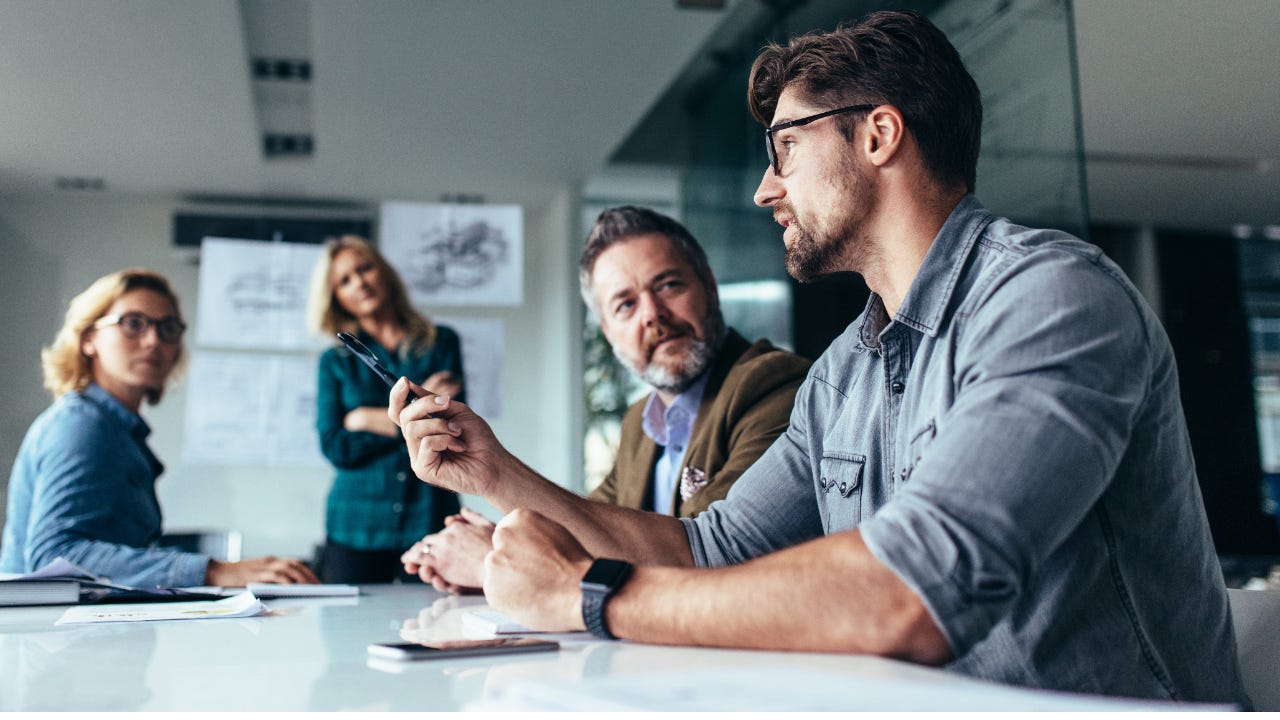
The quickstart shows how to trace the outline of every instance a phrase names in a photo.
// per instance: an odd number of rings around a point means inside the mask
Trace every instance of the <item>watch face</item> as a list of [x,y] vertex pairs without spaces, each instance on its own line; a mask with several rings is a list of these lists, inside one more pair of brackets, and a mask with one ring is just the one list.
[[631,565],[625,561],[607,558],[598,558],[593,563],[581,581],[580,586],[586,589],[603,591],[614,588],[624,580],[631,570]]

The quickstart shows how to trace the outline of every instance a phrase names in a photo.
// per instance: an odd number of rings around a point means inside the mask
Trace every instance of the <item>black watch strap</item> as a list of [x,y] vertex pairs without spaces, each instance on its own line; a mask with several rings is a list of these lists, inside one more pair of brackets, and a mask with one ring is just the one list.
[[582,598],[582,617],[587,630],[597,637],[613,640],[617,638],[609,631],[605,618],[605,606],[609,598],[624,584],[631,574],[632,566],[624,561],[606,558],[597,558],[580,583]]
[[604,615],[604,608],[607,597],[604,593],[583,590],[582,599],[582,612],[584,623],[591,634],[604,639],[614,640],[618,639],[609,631]]

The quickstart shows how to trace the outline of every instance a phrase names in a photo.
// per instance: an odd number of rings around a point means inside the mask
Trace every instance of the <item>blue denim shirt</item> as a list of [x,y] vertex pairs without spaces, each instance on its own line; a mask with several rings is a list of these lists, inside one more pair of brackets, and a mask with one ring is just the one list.
[[84,391],[65,393],[32,423],[15,460],[9,484],[6,522],[0,547],[0,571],[22,573],[36,570],[61,556],[97,575],[131,586],[191,586],[204,584],[208,556],[150,547],[161,536],[162,518],[154,483],[164,468],[145,443],[151,428],[141,418],[96,384],[90,384]]
[[865,310],[816,362],[798,394],[789,429],[736,484],[725,500],[685,524],[699,565],[735,563],[824,534],[859,529],[871,552],[919,595],[951,646],[955,671],[982,678],[1038,688],[1163,699],[1248,703],[1241,686],[1231,617],[1195,474],[1171,347],[1155,315],[1119,269],[1097,248],[1060,232],[1023,228],[989,214],[970,196],[958,205],[934,241],[895,318],[889,319],[880,298],[873,294]]

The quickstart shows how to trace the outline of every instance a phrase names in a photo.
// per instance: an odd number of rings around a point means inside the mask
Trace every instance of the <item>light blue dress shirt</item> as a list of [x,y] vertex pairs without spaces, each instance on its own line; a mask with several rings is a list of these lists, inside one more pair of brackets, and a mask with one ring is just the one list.
[[650,394],[644,409],[642,427],[646,435],[659,446],[664,448],[654,470],[653,495],[653,511],[668,515],[672,514],[675,494],[683,461],[710,373],[704,372],[691,386],[673,400],[670,406],[666,406],[656,392]]
[[145,442],[151,430],[145,421],[96,384],[90,384],[84,391],[65,393],[32,423],[16,456],[9,484],[6,522],[0,547],[0,572],[24,573],[35,571],[61,556],[96,575],[108,577],[114,582],[137,587],[203,585],[209,558],[204,555],[152,547],[161,535],[162,517],[154,485],[164,468]]
[[970,195],[955,208],[928,252],[895,317],[889,318],[878,295],[816,362],[799,392],[788,431],[738,480],[725,499],[685,524],[698,565],[733,564],[825,534],[858,529],[871,552],[916,592],[951,645],[954,671],[990,680],[1057,690],[1176,700],[1248,703],[1241,683],[1231,616],[1196,477],[1171,346],[1160,322],[1128,279],[1098,248],[1058,231],[1024,228],[994,217]]

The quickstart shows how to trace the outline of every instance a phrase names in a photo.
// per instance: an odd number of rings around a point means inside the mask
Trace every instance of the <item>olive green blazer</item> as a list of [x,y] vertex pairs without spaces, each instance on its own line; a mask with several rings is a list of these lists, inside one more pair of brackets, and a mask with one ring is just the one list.
[[[708,380],[682,464],[681,474],[674,491],[673,514],[679,517],[693,517],[726,495],[734,481],[787,429],[794,397],[811,364],[805,358],[777,348],[765,339],[750,345],[738,332],[730,330]],[[600,485],[590,495],[591,499],[638,509],[652,510],[654,469],[663,450],[642,430],[642,416],[647,397],[629,407],[623,419],[619,447],[614,466]]]

